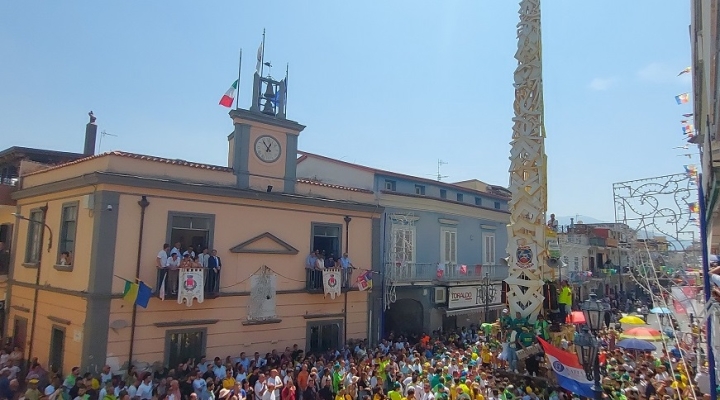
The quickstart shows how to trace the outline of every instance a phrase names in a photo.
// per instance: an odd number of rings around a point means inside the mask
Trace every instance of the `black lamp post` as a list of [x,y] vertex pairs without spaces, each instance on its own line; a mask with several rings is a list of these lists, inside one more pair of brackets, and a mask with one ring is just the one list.
[[489,322],[488,318],[490,302],[495,298],[496,292],[496,288],[490,280],[488,271],[486,272],[481,284],[479,288],[479,297],[483,299],[484,305],[484,322]]
[[599,353],[600,343],[595,334],[605,325],[605,314],[609,311],[607,305],[598,299],[595,293],[591,293],[588,299],[583,302],[581,309],[584,315],[586,323],[582,333],[576,338],[574,342],[579,361],[586,373],[589,380],[594,380],[593,392],[594,390],[596,400],[601,400],[603,392],[600,382],[599,357]]

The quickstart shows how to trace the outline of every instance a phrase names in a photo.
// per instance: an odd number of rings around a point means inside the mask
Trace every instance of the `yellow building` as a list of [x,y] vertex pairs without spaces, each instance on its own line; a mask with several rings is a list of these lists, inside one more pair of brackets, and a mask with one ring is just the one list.
[[[311,249],[339,255],[348,251],[354,267],[370,269],[376,250],[372,245],[382,209],[373,203],[374,195],[370,191],[295,179],[298,137],[304,126],[284,118],[284,106],[255,95],[251,109],[230,111],[235,129],[229,137],[229,168],[115,151],[82,159],[22,176],[20,186],[13,194],[19,216],[35,221],[17,220],[13,236],[15,250],[10,272],[7,334],[17,342],[28,344],[24,354],[66,371],[75,365],[94,372],[107,363],[119,369],[129,361],[176,365],[189,357],[238,356],[242,351],[267,352],[296,344],[309,351],[338,346],[348,339],[367,338],[370,327],[367,292],[358,291],[353,278],[338,298],[324,297],[315,273],[306,272],[306,260]],[[126,280],[137,278],[159,291],[157,260],[164,243],[179,243],[183,252],[190,247],[215,249],[222,262],[217,290],[202,290],[205,301],[180,304],[173,292],[183,287],[170,287],[164,300],[153,296],[147,308],[136,307],[122,299]],[[284,83],[256,77],[256,86],[284,91]],[[269,293],[257,297],[260,280]]]

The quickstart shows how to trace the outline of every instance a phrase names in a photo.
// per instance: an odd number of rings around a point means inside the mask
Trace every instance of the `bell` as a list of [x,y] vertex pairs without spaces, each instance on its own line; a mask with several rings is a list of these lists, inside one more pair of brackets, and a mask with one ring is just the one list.
[[264,114],[272,116],[275,116],[275,109],[273,105],[271,100],[267,99],[265,102],[262,112]]
[[267,85],[266,83],[266,90],[264,94],[264,98],[268,100],[276,98],[275,97],[274,89],[272,84],[268,83]]

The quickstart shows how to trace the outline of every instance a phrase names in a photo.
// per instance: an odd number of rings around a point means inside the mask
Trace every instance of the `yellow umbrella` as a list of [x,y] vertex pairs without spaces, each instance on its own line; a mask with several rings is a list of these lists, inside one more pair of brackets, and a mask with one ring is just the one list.
[[642,318],[635,316],[625,316],[618,321],[621,323],[633,325],[646,325],[646,323]]
[[643,327],[636,327],[623,332],[620,336],[621,339],[627,339],[632,338],[644,340],[649,341],[659,341],[664,339],[665,337],[662,332],[654,329]]

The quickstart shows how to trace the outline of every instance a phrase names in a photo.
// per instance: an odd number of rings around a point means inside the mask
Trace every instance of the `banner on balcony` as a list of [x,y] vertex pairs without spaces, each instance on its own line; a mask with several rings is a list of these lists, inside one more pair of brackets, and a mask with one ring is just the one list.
[[201,304],[204,300],[204,268],[180,268],[179,273],[178,304],[186,303],[188,307],[192,305],[194,298]]
[[324,296],[330,295],[331,299],[335,299],[335,297],[341,294],[341,289],[342,275],[340,269],[327,269],[323,271],[323,278]]

